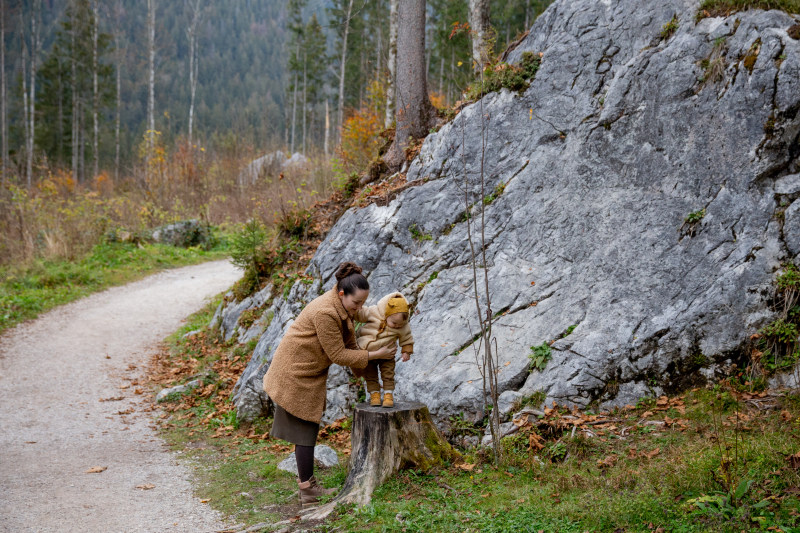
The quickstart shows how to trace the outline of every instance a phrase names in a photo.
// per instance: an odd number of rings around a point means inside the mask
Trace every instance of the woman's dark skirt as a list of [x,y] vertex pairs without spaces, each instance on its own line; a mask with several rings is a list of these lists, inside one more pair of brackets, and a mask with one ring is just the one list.
[[316,423],[298,418],[285,410],[280,406],[275,404],[274,420],[270,434],[273,437],[281,439],[297,445],[306,446],[315,446],[320,426]]

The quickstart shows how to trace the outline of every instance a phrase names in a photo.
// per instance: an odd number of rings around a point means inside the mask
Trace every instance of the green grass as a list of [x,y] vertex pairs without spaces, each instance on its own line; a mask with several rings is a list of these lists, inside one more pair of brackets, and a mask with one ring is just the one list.
[[[688,502],[694,498],[725,493],[714,478],[720,476],[720,450],[709,435],[713,430],[706,425],[712,396],[704,390],[692,395],[699,403],[686,414],[691,426],[686,431],[664,430],[633,432],[624,439],[603,437],[572,439],[566,434],[561,439],[568,453],[563,461],[536,463],[527,449],[527,439],[503,439],[511,462],[498,471],[487,465],[468,473],[454,468],[427,475],[410,472],[401,473],[379,488],[368,506],[339,513],[319,531],[439,531],[443,532],[482,531],[511,532],[541,530],[567,532],[600,531],[653,531],[660,527],[674,532],[757,531],[773,526],[786,531],[799,531],[800,502],[793,490],[800,481],[800,475],[789,467],[784,456],[797,452],[799,435],[796,409],[793,423],[783,421],[777,411],[764,416],[760,427],[741,432],[740,455],[732,467],[737,485],[752,481],[750,490],[725,512],[703,511]],[[598,460],[614,454],[619,460],[609,468],[598,466]],[[628,456],[633,448],[637,454],[658,451],[652,459]],[[723,429],[720,439],[730,444],[734,429]]]
[[224,242],[210,251],[194,248],[186,249],[157,244],[137,245],[125,243],[108,243],[95,246],[91,253],[74,261],[61,260],[55,261],[39,260],[23,268],[5,267],[0,270],[0,333],[21,322],[33,318],[50,309],[112,286],[126,283],[164,269],[193,264],[226,257],[228,253]]
[[709,16],[727,16],[735,12],[744,11],[750,9],[756,9],[769,10],[774,9],[796,14],[800,12],[800,0],[704,0],[698,9],[698,18],[703,18]]

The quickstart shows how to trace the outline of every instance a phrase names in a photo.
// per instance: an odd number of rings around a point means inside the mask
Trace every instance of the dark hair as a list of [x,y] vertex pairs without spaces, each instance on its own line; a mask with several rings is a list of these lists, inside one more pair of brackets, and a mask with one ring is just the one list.
[[362,274],[362,268],[356,264],[351,262],[345,262],[339,265],[335,274],[337,281],[337,289],[343,291],[346,296],[352,294],[358,289],[365,290],[369,290],[369,284],[367,280]]

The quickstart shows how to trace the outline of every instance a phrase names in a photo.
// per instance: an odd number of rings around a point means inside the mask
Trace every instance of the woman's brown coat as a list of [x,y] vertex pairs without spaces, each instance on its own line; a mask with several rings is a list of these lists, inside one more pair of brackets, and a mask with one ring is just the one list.
[[332,289],[314,300],[303,309],[280,342],[263,381],[264,390],[274,402],[293,415],[301,419],[319,423],[323,414],[326,400],[326,384],[329,366],[334,363],[359,369],[367,367],[368,352],[357,348],[352,320],[348,316],[336,291]]

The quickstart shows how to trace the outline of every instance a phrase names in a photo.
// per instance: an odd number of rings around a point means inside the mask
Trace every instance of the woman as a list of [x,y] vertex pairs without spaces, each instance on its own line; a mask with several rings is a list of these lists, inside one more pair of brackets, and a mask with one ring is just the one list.
[[313,475],[315,445],[326,400],[328,367],[333,363],[358,369],[366,368],[368,361],[393,358],[397,347],[384,347],[375,351],[359,350],[355,340],[353,317],[362,307],[369,295],[369,284],[358,265],[347,262],[340,265],[335,275],[337,282],[334,288],[311,302],[303,309],[279,344],[263,382],[263,388],[275,404],[274,420],[271,435],[295,444],[300,499],[303,506],[317,504],[320,496],[333,491],[319,486]]

